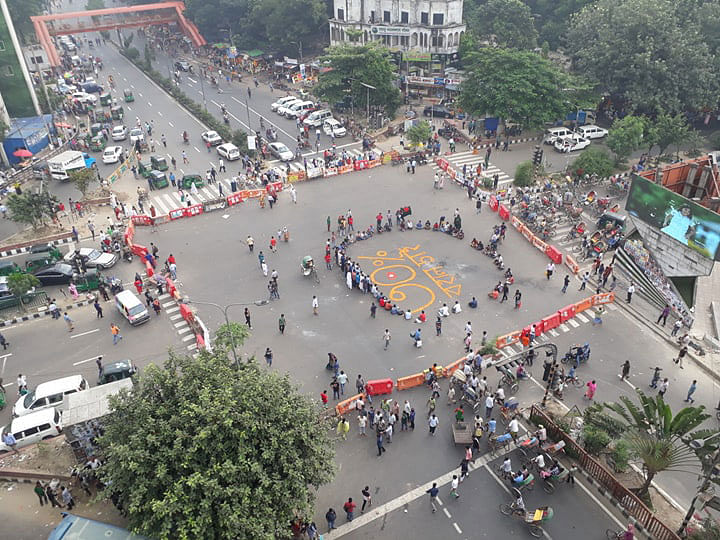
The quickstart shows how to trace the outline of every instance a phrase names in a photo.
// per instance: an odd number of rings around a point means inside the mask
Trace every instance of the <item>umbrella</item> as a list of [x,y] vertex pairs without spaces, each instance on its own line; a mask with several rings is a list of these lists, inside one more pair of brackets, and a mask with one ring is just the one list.
[[22,148],[20,148],[13,152],[13,155],[17,157],[23,158],[32,157],[32,153],[26,149]]

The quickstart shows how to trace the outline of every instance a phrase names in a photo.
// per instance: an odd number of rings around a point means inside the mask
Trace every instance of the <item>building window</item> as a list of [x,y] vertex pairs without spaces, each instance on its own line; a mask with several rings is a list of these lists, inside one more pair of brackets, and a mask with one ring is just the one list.
[[344,9],[338,8],[337,12],[337,16],[338,20],[345,20],[344,17]]
[[383,22],[388,23],[390,23],[391,19],[391,15],[390,11],[383,11]]
[[374,10],[370,12],[370,23],[375,23],[375,12]]
[[433,16],[433,25],[438,26],[440,26],[444,24],[444,14],[440,13],[434,13]]
[[5,48],[4,41],[0,40],[0,51],[5,51]]
[[427,12],[421,12],[421,24],[423,24],[427,25],[429,21],[429,13]]
[[404,24],[408,24],[409,22],[409,13],[405,11],[402,11],[401,14],[401,18],[400,22]]
[[7,65],[5,66],[4,67],[4,74],[9,77],[10,77],[14,76],[14,72],[12,66],[8,65]]
[[33,57],[36,64],[41,64],[43,63],[43,59],[42,56]]

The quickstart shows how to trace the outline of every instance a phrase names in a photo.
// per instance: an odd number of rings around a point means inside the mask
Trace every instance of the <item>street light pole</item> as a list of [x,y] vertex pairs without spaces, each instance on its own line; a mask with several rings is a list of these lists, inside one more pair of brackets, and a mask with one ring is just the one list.
[[[720,447],[714,453],[711,466],[707,470],[703,478],[703,482],[696,493],[691,502],[690,506],[677,533],[681,537],[686,537],[686,529],[695,512],[695,508],[698,498],[708,490],[712,481],[712,476],[718,474],[718,467],[720,463]],[[720,431],[705,439],[695,439],[690,442],[689,446],[696,450],[702,447],[708,441],[720,435]]]
[[366,93],[367,118],[367,128],[369,131],[370,104],[369,101],[369,93],[371,89],[376,91],[376,87],[373,86],[365,83],[364,82],[360,82],[361,85],[366,88],[367,92]]
[[245,303],[232,303],[222,306],[216,303],[210,302],[191,300],[187,300],[186,303],[191,304],[205,305],[214,307],[222,311],[230,338],[232,352],[234,361],[238,370],[240,366],[234,339],[233,334],[230,328],[230,323],[228,315],[228,311],[229,307],[256,305],[259,306],[267,304],[268,300],[257,300],[253,302]]

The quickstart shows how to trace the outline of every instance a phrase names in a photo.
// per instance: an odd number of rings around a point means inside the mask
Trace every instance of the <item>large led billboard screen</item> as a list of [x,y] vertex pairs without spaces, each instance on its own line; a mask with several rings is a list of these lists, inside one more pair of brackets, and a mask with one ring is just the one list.
[[715,260],[720,260],[720,215],[640,176],[634,175],[626,205],[626,210],[630,215],[639,219],[706,257]]

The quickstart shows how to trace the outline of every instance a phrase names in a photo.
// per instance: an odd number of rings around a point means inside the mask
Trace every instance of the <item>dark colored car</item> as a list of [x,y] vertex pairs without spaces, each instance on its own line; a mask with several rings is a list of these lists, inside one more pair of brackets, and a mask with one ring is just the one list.
[[93,82],[89,82],[87,83],[83,83],[80,85],[83,92],[90,93],[90,94],[95,93],[102,93],[103,91],[103,87]]
[[103,365],[102,372],[98,380],[98,385],[106,384],[112,382],[132,377],[138,371],[132,364],[130,360],[122,360],[120,361]]
[[454,117],[455,113],[444,106],[438,105],[431,105],[425,107],[423,111],[423,115],[427,117],[452,118]]
[[54,263],[56,264],[37,270],[34,274],[43,286],[62,284],[68,284],[71,280],[74,273],[74,269],[70,264],[64,263]]
[[184,61],[176,61],[174,64],[175,69],[185,72],[191,71],[190,70],[190,65],[188,62]]

